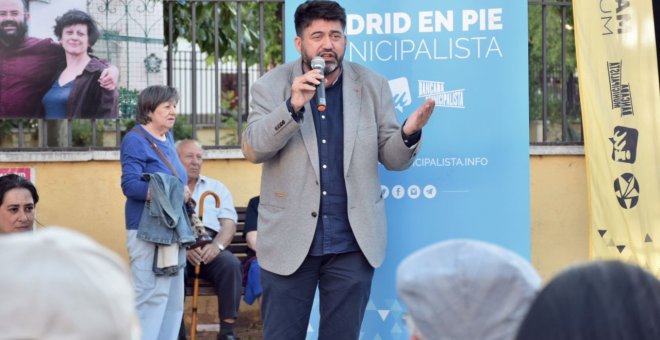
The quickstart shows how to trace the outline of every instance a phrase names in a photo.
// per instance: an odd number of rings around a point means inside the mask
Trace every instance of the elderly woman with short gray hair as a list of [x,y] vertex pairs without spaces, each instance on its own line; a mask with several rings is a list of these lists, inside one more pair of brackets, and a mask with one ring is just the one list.
[[[187,183],[187,173],[177,155],[171,130],[175,123],[177,114],[176,109],[179,97],[175,88],[157,85],[148,87],[139,94],[136,118],[137,124],[123,139],[120,150],[120,157],[122,168],[121,187],[126,198],[125,213],[127,236],[127,247],[136,295],[136,305],[143,332],[143,339],[177,340],[183,312],[184,290],[184,281],[183,270],[177,270],[171,275],[157,275],[154,264],[157,249],[162,250],[156,243],[147,241],[140,236],[143,213],[146,202],[156,198],[150,189],[151,182],[147,181],[144,174],[165,174],[181,180],[181,201],[189,201],[191,191],[182,183]],[[179,247],[173,256],[185,262],[185,248]]]

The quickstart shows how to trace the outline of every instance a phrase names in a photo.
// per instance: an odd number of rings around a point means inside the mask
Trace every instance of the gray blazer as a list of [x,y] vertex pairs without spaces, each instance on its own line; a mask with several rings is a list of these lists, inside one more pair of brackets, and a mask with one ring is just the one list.
[[[305,116],[299,124],[292,118],[285,101],[290,97],[292,80],[302,74],[301,59],[293,62],[277,67],[260,78],[251,88],[250,112],[247,127],[243,135],[242,149],[246,159],[254,163],[263,163],[258,223],[259,235],[257,242],[258,257],[261,267],[276,274],[291,275],[300,266],[307,255],[315,232],[320,204],[319,161],[315,128],[309,103],[305,104]],[[378,268],[384,260],[387,237],[385,212],[378,173],[378,161],[391,170],[404,170],[411,165],[419,149],[421,142],[411,149],[404,144],[394,110],[390,88],[386,79],[372,71],[355,63],[343,61],[344,175],[347,193],[348,218],[358,244],[371,265]]]

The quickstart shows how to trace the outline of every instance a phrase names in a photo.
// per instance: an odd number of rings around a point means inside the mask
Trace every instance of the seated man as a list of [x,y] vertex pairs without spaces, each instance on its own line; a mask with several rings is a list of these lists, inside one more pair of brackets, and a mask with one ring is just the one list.
[[410,255],[402,261],[397,270],[397,289],[399,297],[408,308],[409,316],[406,320],[413,340],[436,339],[473,339],[510,340],[514,338],[518,328],[541,285],[541,279],[529,262],[512,252],[496,245],[472,240],[449,240],[426,247]]
[[[202,220],[208,231],[209,235],[214,241],[202,247],[189,250],[187,254],[189,276],[194,272],[194,267],[200,263],[200,277],[210,281],[214,286],[218,299],[218,305],[220,320],[220,332],[217,339],[229,340],[236,339],[233,328],[238,315],[242,287],[241,282],[242,277],[240,261],[230,251],[224,248],[229,246],[236,230],[237,214],[234,207],[231,193],[220,181],[200,175],[203,161],[203,151],[199,143],[193,140],[182,140],[176,144],[178,155],[187,172],[188,178],[188,186],[192,194],[191,198],[197,202],[197,214],[204,205]],[[220,208],[216,208],[215,201],[212,196],[207,196],[204,202],[200,201],[201,196],[208,191],[216,193],[220,199]]]

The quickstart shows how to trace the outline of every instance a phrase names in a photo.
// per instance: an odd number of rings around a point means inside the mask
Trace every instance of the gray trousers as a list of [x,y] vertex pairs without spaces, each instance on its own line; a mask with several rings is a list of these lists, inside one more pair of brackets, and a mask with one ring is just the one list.
[[[131,273],[136,296],[136,307],[141,327],[143,340],[175,340],[178,336],[184,305],[184,281],[183,270],[179,270],[175,276],[156,276],[153,271],[153,265],[155,249],[155,244],[136,239],[137,230],[128,230],[126,242],[129,257]],[[185,261],[185,249],[180,248],[179,259]]]

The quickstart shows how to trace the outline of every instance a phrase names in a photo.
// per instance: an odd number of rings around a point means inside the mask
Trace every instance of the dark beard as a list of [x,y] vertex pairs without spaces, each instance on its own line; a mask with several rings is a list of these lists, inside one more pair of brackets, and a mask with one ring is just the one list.
[[[5,22],[0,28],[0,47],[7,48],[13,48],[18,46],[23,42],[27,32],[27,26],[24,21],[20,23],[16,22]],[[15,26],[17,30],[13,33],[8,33],[5,28],[8,26]]]
[[[324,70],[324,74],[329,74],[333,72],[337,69],[341,67],[343,61],[343,57],[340,57],[335,54],[335,58],[337,61],[337,63],[328,63],[326,62]],[[311,59],[307,58],[305,54],[301,54],[302,60],[302,62],[310,69],[312,69],[311,64]]]

